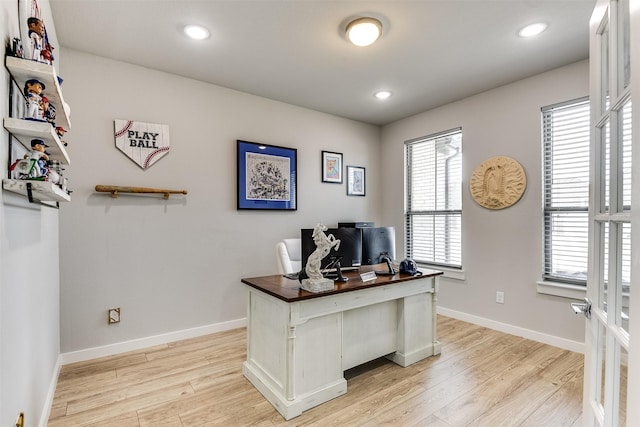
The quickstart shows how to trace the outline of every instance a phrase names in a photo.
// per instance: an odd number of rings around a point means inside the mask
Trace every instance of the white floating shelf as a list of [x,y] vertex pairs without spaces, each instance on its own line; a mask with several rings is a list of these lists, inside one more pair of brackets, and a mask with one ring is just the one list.
[[45,181],[27,180],[3,179],[3,189],[26,196],[28,195],[27,183],[30,183],[32,188],[31,192],[34,199],[45,202],[54,201],[70,201],[71,199],[70,195],[64,191],[58,186],[50,182]]
[[70,159],[66,150],[56,133],[54,129],[49,123],[36,121],[12,118],[4,118],[4,127],[15,137],[16,137],[27,150],[31,149],[30,143],[32,139],[37,138],[42,139],[50,147],[46,150],[52,160],[58,160],[70,165]]
[[26,81],[30,79],[36,79],[44,83],[46,87],[43,93],[48,99],[50,103],[54,105],[56,109],[56,126],[62,126],[66,131],[70,130],[70,119],[64,107],[65,105],[55,68],[51,65],[7,55],[5,61],[7,67],[22,92]]

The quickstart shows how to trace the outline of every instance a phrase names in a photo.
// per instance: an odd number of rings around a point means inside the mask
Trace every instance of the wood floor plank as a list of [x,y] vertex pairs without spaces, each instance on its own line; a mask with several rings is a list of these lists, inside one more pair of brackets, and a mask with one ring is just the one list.
[[59,376],[59,383],[71,379],[79,378],[114,370],[114,368],[140,364],[147,361],[146,357],[144,352],[139,352],[132,354],[119,355],[97,359],[95,363],[87,362],[81,362],[62,366]]
[[583,380],[581,372],[576,372],[575,376],[561,386],[560,389],[541,404],[531,413],[527,419],[522,422],[522,427],[534,427],[553,424],[555,426],[568,426],[581,425],[582,403],[582,399],[576,399],[576,396],[582,396]]
[[58,380],[58,381],[55,393],[58,400],[66,400],[83,396],[95,394],[96,385],[100,385],[108,388],[110,383],[120,383],[122,379],[118,379],[115,369],[110,369],[112,370],[94,373],[90,373],[80,376]]
[[153,376],[148,377],[146,380],[137,379],[136,381],[130,381],[126,379],[115,386],[104,388],[98,393],[67,401],[67,414],[72,414],[131,399],[148,394],[150,391],[155,392],[183,384],[187,383],[193,389],[190,385],[190,381],[204,375],[208,374],[212,367],[210,364],[195,364],[188,368],[184,367],[176,368],[177,372]]
[[[469,390],[458,399],[435,413],[439,418],[453,425],[466,425],[481,417],[485,412],[490,411],[497,405],[514,393],[524,393],[524,385],[528,383],[538,370],[535,362],[542,357],[540,353],[546,354],[550,346],[526,340],[517,346],[513,346],[499,359],[491,366],[494,370],[489,380]],[[518,406],[518,412],[524,409]],[[527,351],[522,351],[528,346]]]
[[513,340],[503,335],[498,335],[490,339],[485,341],[485,345],[472,347],[467,351],[460,351],[454,356],[447,358],[441,355],[421,361],[414,366],[423,373],[423,378],[426,383],[425,387],[429,388],[448,380],[452,377],[460,373],[477,368],[477,374],[486,376],[485,371],[492,373],[491,367],[496,359],[501,358],[506,351],[515,344]]
[[166,357],[174,357],[181,354],[188,354],[196,352],[207,354],[223,351],[228,348],[234,349],[246,346],[244,330],[235,329],[227,331],[175,342],[167,344],[164,348],[160,348],[155,351],[146,352],[146,356],[149,361]]
[[242,328],[176,342],[105,358],[64,366],[61,370],[49,420],[50,427],[99,426],[129,427],[282,426],[427,426],[431,427],[484,426],[578,426],[581,419],[582,403],[583,355],[438,315],[438,333],[443,353],[403,368],[383,357],[346,371],[347,393],[286,422],[282,417],[242,374],[242,364],[246,357],[246,330]]
[[[152,390],[142,395],[138,395],[114,402],[110,402],[102,406],[95,407],[81,412],[75,412],[49,421],[49,426],[54,427],[58,426],[62,427],[91,426],[101,423],[106,422],[110,419],[163,402],[175,399],[185,394],[193,393],[193,390],[189,384],[180,384],[175,386],[170,387],[159,390]],[[122,393],[126,393],[125,389]]]

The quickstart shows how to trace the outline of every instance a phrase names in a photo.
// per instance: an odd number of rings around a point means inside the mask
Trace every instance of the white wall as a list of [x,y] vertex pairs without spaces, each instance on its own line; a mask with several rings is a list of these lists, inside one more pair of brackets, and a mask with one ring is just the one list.
[[[540,280],[542,251],[541,136],[540,107],[588,95],[588,61],[583,61],[480,94],[394,123],[382,129],[382,157],[385,161],[384,171],[402,171],[404,166],[403,141],[462,126],[463,138],[463,267],[466,272],[466,280],[442,279],[438,306],[471,316],[582,343],[584,339],[584,318],[573,315],[567,299],[538,294],[535,281]],[[521,163],[527,175],[527,188],[521,200],[511,207],[496,211],[485,209],[473,201],[468,190],[469,179],[475,168],[484,160],[497,155],[512,157]],[[403,192],[404,178],[401,173],[391,172],[383,177],[383,221],[403,230]],[[495,302],[496,291],[505,291],[505,304]],[[400,254],[404,253],[403,242],[398,242]]]
[[[244,318],[246,311],[245,290],[239,279],[276,273],[275,245],[281,238],[299,236],[300,227],[311,228],[319,221],[331,227],[344,220],[379,221],[380,146],[379,128],[176,76],[65,49],[61,73],[65,98],[72,108],[72,131],[66,135],[71,163],[68,173],[73,201],[63,205],[60,212],[61,328],[61,352],[75,351]],[[290,147],[298,149],[298,211],[236,211],[236,139]],[[113,119],[125,119],[170,125],[171,152],[147,170],[143,170],[115,148]],[[345,184],[321,184],[321,150],[343,152],[345,164],[364,166],[367,172],[367,197],[347,197]],[[93,192],[96,184],[139,186],[188,190],[188,196],[169,199],[125,196],[113,199],[107,194]],[[110,307],[122,307],[122,323],[108,326],[106,311]]]
[[[59,352],[59,274],[58,251],[58,211],[29,204],[26,198],[9,192],[0,191],[0,426],[14,425],[20,412],[25,412],[25,426],[34,426],[39,424],[41,417],[46,417],[47,401],[51,399],[53,390],[49,388],[57,374],[57,360]],[[2,0],[0,4],[0,33],[2,37],[2,58],[6,42],[19,35],[19,21],[17,0]],[[0,117],[8,117],[10,77],[4,65],[0,70]],[[8,177],[8,134],[4,128],[0,128],[0,172],[3,178]],[[52,46],[57,47],[55,32],[47,1],[39,0],[47,30]]]

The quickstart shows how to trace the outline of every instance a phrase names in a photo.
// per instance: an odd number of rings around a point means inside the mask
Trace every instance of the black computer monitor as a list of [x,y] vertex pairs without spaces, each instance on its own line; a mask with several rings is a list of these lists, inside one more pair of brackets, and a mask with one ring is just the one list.
[[386,262],[384,255],[388,256],[391,261],[395,260],[395,227],[373,227],[371,228],[362,228],[362,265],[374,265]]
[[[324,232],[328,237],[331,233],[337,239],[341,241],[338,250],[332,250],[321,262],[321,270],[330,269],[335,270],[336,265],[330,266],[339,258],[340,266],[342,270],[357,269],[362,263],[362,229],[358,228],[329,228]],[[301,253],[302,269],[304,272],[309,256],[315,251],[316,247],[313,238],[313,229],[301,229]]]

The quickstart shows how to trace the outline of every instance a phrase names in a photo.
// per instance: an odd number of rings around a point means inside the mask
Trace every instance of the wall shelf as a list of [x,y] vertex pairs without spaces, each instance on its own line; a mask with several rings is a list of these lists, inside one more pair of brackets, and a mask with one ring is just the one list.
[[[53,66],[39,62],[8,55],[5,59],[5,65],[10,74],[12,79],[16,86],[10,85],[10,116],[13,104],[12,97],[17,92],[15,88],[19,89],[22,97],[25,84],[29,79],[36,79],[42,82],[46,87],[43,93],[56,110],[55,123],[66,130],[70,129],[69,107],[64,101],[60,85],[60,81]],[[70,161],[69,155],[51,123],[43,121],[29,120],[15,117],[6,117],[3,121],[4,128],[10,133],[9,142],[10,157],[12,152],[12,138],[17,140],[27,151],[31,151],[31,139],[42,139],[48,147],[47,152],[50,160],[54,160],[69,165]],[[11,179],[13,175],[9,171],[9,177],[1,182],[4,190],[16,193],[27,197],[29,202],[55,208],[59,207],[58,202],[71,200],[69,192],[63,189],[66,185],[61,186],[48,181],[43,181],[27,179]]]
[[61,126],[68,131],[71,127],[68,108],[63,98],[57,75],[53,66],[35,61],[20,58],[12,56],[5,56],[5,63],[6,66],[19,88],[23,90],[26,81],[30,79],[36,79],[45,84],[46,88],[43,93],[48,98],[49,102],[55,106],[56,110],[56,125]]
[[9,191],[29,197],[30,197],[30,202],[34,202],[32,199],[45,202],[71,201],[70,195],[64,191],[59,186],[47,181],[28,180],[6,179],[2,179],[3,189]]
[[4,118],[4,127],[29,151],[31,139],[38,138],[43,140],[49,147],[47,150],[51,159],[62,161],[63,163],[70,164],[70,159],[64,145],[55,132],[54,128],[47,122],[43,122],[12,118]]

